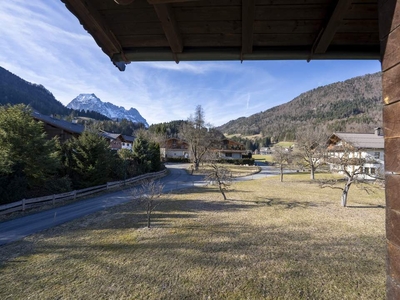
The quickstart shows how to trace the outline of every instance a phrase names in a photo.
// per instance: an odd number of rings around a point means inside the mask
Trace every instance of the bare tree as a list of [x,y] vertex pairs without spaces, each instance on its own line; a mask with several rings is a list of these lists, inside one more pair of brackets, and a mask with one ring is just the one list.
[[343,145],[336,149],[337,151],[328,157],[328,162],[336,167],[338,172],[342,172],[346,177],[345,185],[342,187],[336,186],[337,181],[322,182],[321,187],[323,188],[327,187],[342,190],[341,201],[341,206],[346,207],[347,203],[349,190],[353,183],[357,183],[365,180],[364,168],[364,164],[368,163],[372,163],[376,160],[368,157],[363,157],[360,152],[356,149],[348,145]]
[[151,215],[155,208],[163,202],[160,199],[161,195],[162,197],[164,185],[158,181],[152,180],[144,180],[141,186],[133,190],[134,199],[137,199],[138,202],[145,207],[147,219],[147,227],[150,228],[151,226]]
[[273,148],[274,150],[272,155],[274,160],[275,164],[279,166],[280,170],[280,182],[283,182],[283,171],[286,166],[288,166],[291,161],[291,151],[280,146],[274,146]]
[[232,182],[232,178],[230,170],[214,161],[215,162],[210,162],[209,167],[210,165],[211,169],[206,176],[205,179],[207,181],[211,184],[217,185],[219,189],[219,190],[223,196],[224,200],[228,200],[225,193],[227,189],[228,189]]
[[324,131],[318,128],[312,127],[300,128],[302,129],[297,131],[296,136],[296,150],[294,155],[299,162],[302,166],[310,169],[310,179],[313,180],[315,179],[315,172],[319,167],[325,163],[324,156],[325,156],[326,148],[327,136]]
[[189,117],[188,122],[184,123],[181,128],[180,133],[182,137],[189,145],[190,156],[194,166],[194,170],[197,171],[201,162],[206,154],[211,148],[215,146],[220,142],[220,138],[217,131],[210,126],[205,123],[204,112],[201,106],[199,104],[196,108],[194,116]]

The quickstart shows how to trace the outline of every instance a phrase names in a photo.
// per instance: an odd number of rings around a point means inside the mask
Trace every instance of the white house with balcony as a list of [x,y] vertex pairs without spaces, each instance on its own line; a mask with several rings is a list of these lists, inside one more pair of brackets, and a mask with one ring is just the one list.
[[108,140],[110,144],[110,148],[113,150],[127,149],[131,151],[132,151],[133,145],[135,138],[136,137],[114,133],[110,133],[105,131],[101,131],[101,136]]
[[[347,170],[352,172],[357,169],[362,168],[362,174],[358,175],[366,179],[375,179],[380,175],[384,174],[384,139],[381,128],[376,128],[374,134],[360,133],[348,133],[342,132],[334,133],[330,136],[327,149],[328,151],[328,158],[330,170],[334,172],[343,173],[343,166],[335,162],[334,158],[338,158],[338,161],[346,154],[349,158],[350,163],[345,166]],[[356,164],[356,162],[362,162],[362,166]],[[351,161],[355,161],[352,165]]]

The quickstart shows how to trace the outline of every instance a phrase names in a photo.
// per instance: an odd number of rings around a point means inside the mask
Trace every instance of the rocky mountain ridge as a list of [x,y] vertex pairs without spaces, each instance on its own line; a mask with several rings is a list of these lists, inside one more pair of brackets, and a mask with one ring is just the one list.
[[67,106],[69,108],[81,111],[81,110],[90,111],[95,111],[112,119],[116,119],[120,120],[125,119],[132,122],[136,123],[140,123],[144,124],[147,129],[149,125],[147,122],[140,114],[137,109],[131,108],[128,110],[121,106],[117,106],[109,102],[102,102],[96,95],[92,93],[93,94],[80,94],[70,102]]

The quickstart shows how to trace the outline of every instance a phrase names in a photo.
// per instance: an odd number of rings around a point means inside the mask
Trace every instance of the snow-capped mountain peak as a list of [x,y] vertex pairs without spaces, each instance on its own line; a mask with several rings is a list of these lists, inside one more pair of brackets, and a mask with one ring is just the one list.
[[119,119],[117,120],[125,119],[137,123],[143,123],[148,128],[148,123],[140,114],[135,108],[131,108],[128,110],[121,106],[119,107],[109,102],[103,102],[94,94],[80,94],[69,103],[67,107],[72,109],[90,111],[95,111],[104,115],[112,119]]

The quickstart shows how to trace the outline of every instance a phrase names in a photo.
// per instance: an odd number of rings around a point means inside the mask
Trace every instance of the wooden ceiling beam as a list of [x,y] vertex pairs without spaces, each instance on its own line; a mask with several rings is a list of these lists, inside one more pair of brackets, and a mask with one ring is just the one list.
[[148,3],[153,5],[157,4],[161,4],[176,3],[191,2],[198,1],[200,0],[148,0]]
[[321,34],[318,35],[316,40],[314,44],[314,49],[312,49],[312,53],[321,54],[326,52],[334,37],[334,36],[338,29],[343,19],[345,14],[348,10],[351,4],[352,0],[338,0],[337,4],[325,27],[321,30]]
[[255,0],[242,0],[242,52],[241,50],[242,55],[245,54],[252,53],[253,49],[253,36],[254,30],[255,8]]
[[153,6],[161,23],[162,27],[171,49],[174,55],[175,60],[178,64],[179,60],[177,58],[176,54],[182,53],[183,49],[183,42],[174,13],[170,4],[155,4]]

